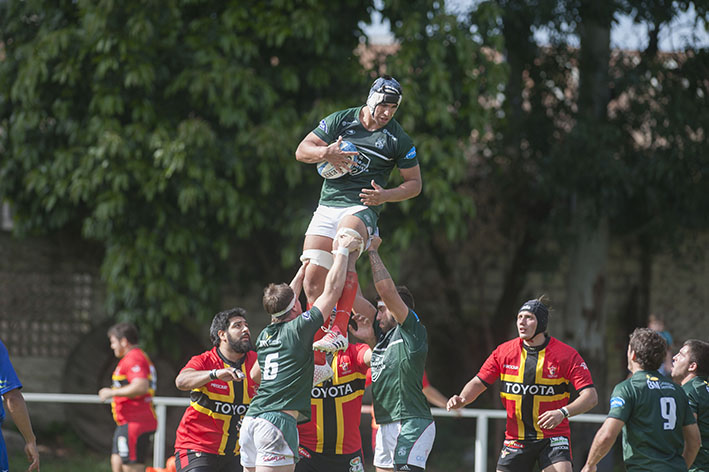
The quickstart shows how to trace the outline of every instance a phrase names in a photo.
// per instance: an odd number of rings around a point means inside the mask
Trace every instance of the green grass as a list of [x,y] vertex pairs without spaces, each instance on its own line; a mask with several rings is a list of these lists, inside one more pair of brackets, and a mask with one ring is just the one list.
[[[40,467],[42,471],[59,472],[111,472],[109,453],[103,454],[89,448],[71,431],[62,425],[53,425],[46,431],[36,431],[38,441],[38,448],[40,456]],[[22,449],[16,447],[8,449],[8,456],[10,468],[13,472],[24,471],[29,464]]]
[[[103,456],[91,451],[83,451],[81,454],[76,451],[68,451],[64,450],[58,452],[42,447],[40,449],[40,466],[42,471],[61,472],[111,472],[109,455]],[[17,471],[26,470],[28,464],[27,460],[22,452],[15,452],[9,456],[10,470]]]

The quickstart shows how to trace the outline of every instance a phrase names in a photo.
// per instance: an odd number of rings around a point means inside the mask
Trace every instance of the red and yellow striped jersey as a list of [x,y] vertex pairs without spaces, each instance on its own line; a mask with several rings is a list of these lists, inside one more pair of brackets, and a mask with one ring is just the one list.
[[329,454],[349,454],[361,450],[361,436],[360,432],[361,408],[368,366],[364,363],[364,355],[370,348],[365,344],[349,344],[347,349],[334,355],[332,365],[335,374],[332,379],[313,387],[311,393],[311,421],[298,425],[300,445],[318,453]]
[[157,424],[156,416],[153,406],[152,399],[154,395],[157,381],[155,368],[147,355],[139,348],[135,347],[129,350],[119,361],[112,375],[112,387],[117,388],[128,385],[136,378],[143,378],[149,381],[149,391],[144,395],[133,397],[114,396],[112,400],[112,411],[115,422],[119,425],[129,423],[139,423],[156,428]]
[[238,437],[241,421],[255,393],[256,386],[250,376],[250,371],[257,358],[256,351],[247,352],[240,366],[232,366],[219,353],[217,347],[214,348],[192,358],[182,369],[191,368],[199,371],[235,367],[244,372],[245,378],[241,381],[226,382],[218,379],[211,380],[205,385],[190,392],[190,405],[186,410],[177,430],[175,445],[176,450],[192,450],[221,455],[239,455]]
[[513,339],[498,346],[484,363],[476,376],[488,386],[499,378],[501,382],[501,399],[507,413],[506,439],[516,439],[525,440],[559,436],[569,436],[569,419],[565,419],[553,430],[542,430],[537,423],[539,416],[545,411],[558,409],[568,404],[572,387],[577,391],[593,386],[592,378],[586,364],[576,350],[564,343],[552,337],[548,337],[545,343],[534,348],[526,346],[520,338]]

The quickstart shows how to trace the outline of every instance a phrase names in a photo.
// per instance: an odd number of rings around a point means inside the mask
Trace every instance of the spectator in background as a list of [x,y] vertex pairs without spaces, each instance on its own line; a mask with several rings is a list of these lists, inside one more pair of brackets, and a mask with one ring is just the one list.
[[112,400],[112,411],[117,427],[114,433],[111,460],[112,472],[141,472],[145,470],[145,464],[150,448],[150,439],[157,427],[156,415],[152,403],[157,381],[155,369],[149,358],[138,346],[138,332],[135,326],[129,323],[121,323],[111,326],[107,333],[114,355],[120,359],[112,375],[112,386],[100,389],[98,395],[102,401]]
[[[24,451],[30,464],[26,471],[40,471],[40,461],[36,442],[25,401],[20,391],[22,386],[10,361],[8,352],[4,344],[0,340],[0,393],[4,402],[0,405],[0,426],[5,418],[5,409],[9,412],[13,421],[25,440]],[[0,470],[9,471],[8,457],[4,440],[0,431]]]
[[664,319],[653,314],[651,314],[648,319],[648,328],[659,333],[667,343],[667,351],[662,364],[658,370],[661,374],[670,377],[672,369],[673,345],[673,339],[670,333],[666,330],[665,326]]

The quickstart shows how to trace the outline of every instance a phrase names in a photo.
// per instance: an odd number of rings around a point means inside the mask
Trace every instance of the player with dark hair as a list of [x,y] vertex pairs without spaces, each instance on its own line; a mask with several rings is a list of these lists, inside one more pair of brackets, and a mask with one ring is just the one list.
[[[403,201],[417,196],[422,189],[421,174],[413,142],[394,118],[403,97],[401,84],[389,75],[374,80],[365,105],[335,112],[322,120],[317,128],[305,137],[296,149],[296,160],[306,163],[317,163],[326,161],[344,174],[336,178],[326,178],[323,183],[319,203],[306,232],[301,260],[309,260],[304,281],[304,289],[309,305],[321,294],[326,273],[332,264],[331,245],[336,235],[343,231],[352,231],[362,239],[359,255],[363,252],[369,237],[377,231],[378,216],[383,203]],[[353,306],[357,312],[366,311],[368,302],[358,293],[356,271],[349,271],[341,299],[338,301],[335,319],[331,329],[325,329],[316,335],[313,347],[318,351],[315,357],[316,366],[314,385],[332,375],[332,370],[327,367],[323,353],[346,349],[347,325]],[[403,182],[396,187],[384,188],[394,167],[398,167]],[[340,148],[344,138],[355,146],[356,151],[344,151]]]
[[615,386],[611,396],[608,416],[594,437],[583,472],[595,472],[598,463],[609,451],[622,429],[623,435],[623,457],[627,471],[660,471],[664,472],[685,471],[694,460],[700,445],[700,435],[686,395],[681,387],[660,374],[658,370],[665,359],[667,344],[660,334],[648,328],[637,328],[631,333],[627,354],[628,367],[632,376]]
[[350,234],[341,234],[333,243],[335,261],[327,276],[323,292],[315,301],[310,310],[303,312],[298,298],[300,293],[307,263],[300,268],[290,284],[271,284],[264,289],[263,304],[265,310],[271,318],[271,322],[259,335],[256,342],[258,361],[252,370],[252,377],[260,383],[258,391],[251,403],[243,422],[240,439],[242,465],[247,472],[292,472],[298,459],[298,436],[297,423],[309,422],[311,414],[311,392],[314,366],[312,344],[314,335],[331,315],[332,310],[342,291],[348,266],[356,261],[353,251],[357,251],[362,240]]
[[680,351],[673,358],[672,377],[675,382],[680,383],[688,398],[690,407],[696,418],[701,437],[701,446],[696,458],[690,468],[690,472],[709,472],[709,343],[695,339],[686,340]]
[[427,332],[414,310],[414,299],[407,287],[395,285],[378,252],[382,240],[374,235],[368,251],[375,288],[381,299],[374,326],[356,317],[358,328],[354,334],[373,347],[371,360],[373,404],[375,419],[380,426],[377,435],[374,462],[377,471],[403,470],[412,471],[424,471],[435,437],[435,425],[425,396],[422,391],[422,381],[428,349]]
[[[26,403],[20,390],[22,385],[9,358],[9,354],[4,344],[0,340],[0,395],[2,399],[0,403],[0,426],[5,418],[5,410],[7,410],[25,442],[24,451],[30,464],[26,471],[40,471],[40,460],[35,436],[32,427]],[[0,471],[9,471],[9,466],[7,451],[2,433],[0,430]]]
[[152,401],[155,391],[157,381],[155,368],[147,355],[138,346],[138,332],[134,325],[127,323],[120,323],[110,327],[107,333],[114,355],[120,359],[112,375],[112,387],[99,389],[98,395],[103,402],[112,399],[112,407],[114,419],[117,425],[114,435],[111,462],[112,472],[137,472],[145,470],[145,463],[149,452],[150,438],[157,428],[157,421]]
[[[466,384],[459,395],[455,395],[448,400],[447,410],[460,408],[472,402],[494,382],[498,379],[502,381],[500,397],[507,411],[507,424],[504,443],[497,465],[497,471],[514,472],[531,471],[537,462],[543,472],[572,472],[572,460],[568,417],[586,412],[597,404],[597,393],[587,366],[577,351],[570,346],[547,334],[549,310],[542,298],[525,302],[518,311],[516,324],[519,336],[498,346],[488,358],[476,376]],[[578,393],[578,397],[569,403],[572,386]]]
[[256,353],[253,349],[245,309],[235,308],[216,313],[210,326],[210,339],[214,347],[199,355],[192,357],[174,380],[178,390],[190,391],[190,405],[186,410],[178,427],[175,444],[175,464],[178,472],[214,472],[241,471],[238,439],[241,422],[255,393],[256,385],[249,375],[256,361]]

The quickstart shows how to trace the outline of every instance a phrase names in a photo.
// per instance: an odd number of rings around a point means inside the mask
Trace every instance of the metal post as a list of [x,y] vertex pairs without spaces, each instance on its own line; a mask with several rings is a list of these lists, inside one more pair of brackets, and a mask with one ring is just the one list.
[[155,407],[157,419],[157,428],[154,439],[153,467],[162,468],[165,466],[165,451],[166,429],[166,420],[167,406],[164,404],[157,404]]
[[485,414],[481,414],[477,417],[476,424],[475,451],[475,472],[486,472],[487,468],[488,429],[488,418]]

